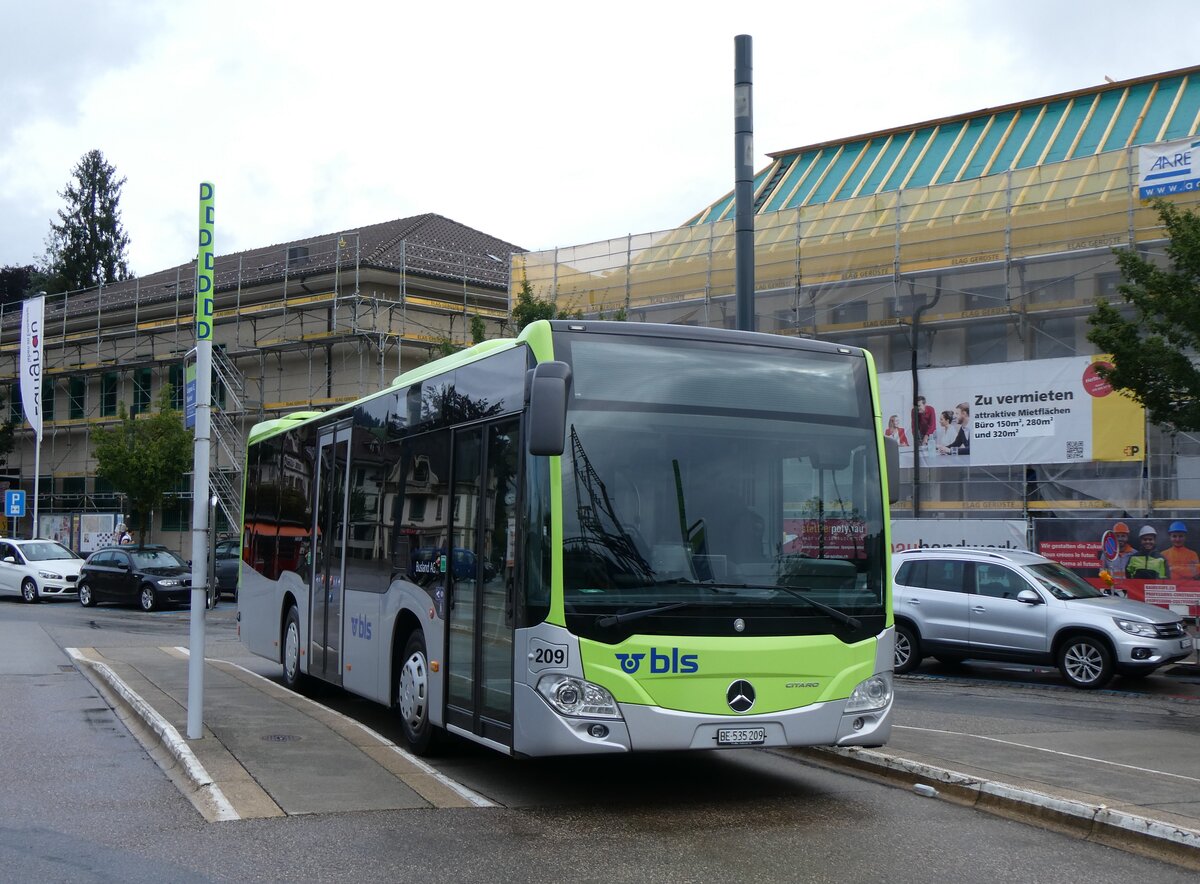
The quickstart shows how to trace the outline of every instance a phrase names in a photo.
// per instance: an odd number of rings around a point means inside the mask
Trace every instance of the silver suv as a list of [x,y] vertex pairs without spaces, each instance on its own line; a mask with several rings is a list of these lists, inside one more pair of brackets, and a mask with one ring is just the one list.
[[1103,594],[1063,566],[1037,554],[1018,550],[942,548],[903,551],[893,555],[895,638],[895,673],[905,673],[916,667],[927,654],[949,664],[970,658],[1056,665],[1072,686],[1087,689],[1103,688],[1116,674],[1133,678],[1147,676],[1161,666],[1190,656],[1193,641],[1179,616],[1163,608]]

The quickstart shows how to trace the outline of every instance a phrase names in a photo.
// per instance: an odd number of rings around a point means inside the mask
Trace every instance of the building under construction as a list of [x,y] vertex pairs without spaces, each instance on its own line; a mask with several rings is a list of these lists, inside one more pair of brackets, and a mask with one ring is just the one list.
[[[215,268],[212,491],[219,501],[215,519],[218,532],[239,521],[245,436],[253,423],[285,413],[328,408],[384,387],[403,371],[471,342],[473,332],[496,338],[507,321],[512,256],[523,251],[518,247],[433,213],[220,257]],[[171,386],[175,406],[183,412],[187,363],[194,358],[195,262],[103,288],[47,295],[44,326],[43,437],[38,481],[40,534],[60,537],[84,552],[102,543],[126,505],[110,484],[97,476],[89,438],[95,428],[117,423],[122,404],[132,415],[152,410],[164,383]],[[23,419],[17,378],[21,304],[0,306],[0,383],[8,383],[9,416],[17,423],[16,444],[4,468],[9,485],[33,494],[34,436]],[[153,518],[152,539],[190,554],[191,474],[181,476],[175,493]],[[3,527],[5,533],[29,536],[31,517]]]

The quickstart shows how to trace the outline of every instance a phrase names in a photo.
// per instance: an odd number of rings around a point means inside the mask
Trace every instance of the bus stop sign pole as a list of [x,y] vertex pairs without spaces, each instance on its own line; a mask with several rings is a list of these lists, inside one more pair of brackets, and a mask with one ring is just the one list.
[[205,620],[208,592],[208,557],[210,550],[208,536],[213,311],[214,241],[214,217],[213,184],[206,182],[200,184],[199,233],[195,295],[196,369],[196,389],[193,484],[190,636],[187,733],[188,739],[200,739],[203,735],[203,683],[205,648]]

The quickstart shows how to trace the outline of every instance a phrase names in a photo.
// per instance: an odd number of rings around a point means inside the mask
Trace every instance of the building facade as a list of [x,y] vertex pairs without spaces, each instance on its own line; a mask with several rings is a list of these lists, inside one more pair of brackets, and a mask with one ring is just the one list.
[[[1098,299],[1120,301],[1114,249],[1131,248],[1153,259],[1165,259],[1163,232],[1148,196],[1161,195],[1188,209],[1200,206],[1197,184],[1146,186],[1141,152],[1167,146],[1186,153],[1200,130],[1200,66],[776,153],[755,179],[755,318],[757,330],[786,335],[803,334],[865,347],[873,354],[892,400],[883,406],[910,437],[918,431],[909,415],[919,393],[947,409],[984,399],[982,389],[936,390],[948,378],[1028,378],[1032,387],[1044,372],[1070,359],[1093,360],[1087,321]],[[903,473],[905,499],[892,509],[897,517],[1032,519],[1041,516],[1171,514],[1200,510],[1200,442],[1188,434],[1159,432],[1138,413],[1143,444],[1105,445],[1090,435],[1067,455],[1056,456],[1036,445],[1012,448],[1007,456],[909,459]],[[594,317],[624,311],[629,319],[731,327],[735,326],[735,202],[730,192],[679,228],[518,256],[513,281],[526,279],[539,296]]]
[[[509,272],[519,247],[435,214],[428,214],[220,257],[215,268],[212,490],[217,495],[216,530],[225,532],[240,519],[245,436],[253,423],[292,412],[324,409],[387,386],[398,374],[472,341],[476,332],[496,338],[508,319]],[[183,411],[187,366],[194,343],[195,262],[100,289],[50,294],[45,304],[43,410],[39,487],[39,534],[60,537],[83,552],[103,542],[127,504],[110,484],[97,476],[90,441],[93,430],[117,423],[122,405],[133,415],[153,409],[163,384],[171,387],[174,406]],[[0,470],[8,487],[33,491],[35,439],[22,414],[17,371],[21,303],[0,306],[0,378],[8,414],[17,424],[15,447]],[[151,539],[190,555],[192,475],[186,474],[153,521]],[[32,516],[0,526],[1,533],[30,536]]]

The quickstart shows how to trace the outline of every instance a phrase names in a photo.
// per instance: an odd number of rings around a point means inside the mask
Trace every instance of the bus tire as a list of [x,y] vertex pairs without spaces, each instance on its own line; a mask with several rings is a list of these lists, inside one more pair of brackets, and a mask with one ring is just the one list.
[[284,685],[293,690],[298,690],[303,680],[300,662],[301,656],[301,641],[298,610],[293,604],[288,610],[282,632],[281,643]]
[[430,691],[428,658],[423,632],[419,628],[411,633],[405,645],[398,681],[396,704],[400,712],[403,735],[409,750],[417,755],[429,754],[434,746],[434,727],[430,720],[429,695]]

